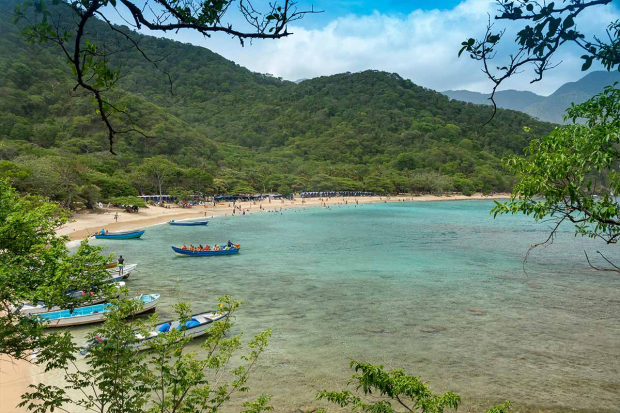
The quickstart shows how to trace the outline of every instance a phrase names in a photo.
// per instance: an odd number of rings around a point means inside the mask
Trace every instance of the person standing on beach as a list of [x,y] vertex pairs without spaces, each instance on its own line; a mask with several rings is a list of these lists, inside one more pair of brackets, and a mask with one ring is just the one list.
[[124,270],[124,259],[122,255],[120,255],[118,260],[119,274],[121,276],[123,276]]
[[116,212],[114,218],[116,223],[118,220],[118,212]]

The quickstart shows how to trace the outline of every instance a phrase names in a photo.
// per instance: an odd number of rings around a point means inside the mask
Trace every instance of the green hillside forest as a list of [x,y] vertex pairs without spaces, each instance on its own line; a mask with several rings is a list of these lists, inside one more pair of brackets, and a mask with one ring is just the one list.
[[[152,59],[166,58],[156,68],[133,49],[113,56],[112,65],[122,68],[124,76],[117,90],[135,122],[149,137],[136,134],[118,135],[114,155],[109,152],[106,131],[96,115],[92,100],[78,89],[74,91],[70,68],[56,48],[28,44],[20,37],[19,28],[10,21],[14,2],[0,2],[0,91],[0,173],[22,192],[43,195],[71,206],[144,193],[170,192],[177,195],[197,191],[208,193],[244,193],[274,191],[285,194],[306,190],[364,190],[379,193],[410,192],[421,193],[509,191],[515,179],[501,166],[501,157],[520,153],[530,140],[549,132],[553,127],[516,111],[500,110],[490,124],[482,126],[490,118],[491,108],[454,101],[435,91],[422,88],[395,74],[373,71],[341,74],[294,83],[250,71],[206,49],[169,40],[133,34]],[[106,25],[97,21],[89,27],[90,38],[99,43],[122,42]]]

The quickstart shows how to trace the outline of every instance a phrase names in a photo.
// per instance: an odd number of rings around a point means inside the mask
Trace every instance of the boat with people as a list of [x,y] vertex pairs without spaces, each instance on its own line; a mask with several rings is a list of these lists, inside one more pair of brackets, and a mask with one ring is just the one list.
[[[207,334],[209,328],[212,323],[219,321],[228,316],[228,312],[223,313],[215,310],[192,315],[190,319],[184,323],[181,323],[180,320],[171,320],[158,323],[153,328],[146,336],[135,330],[137,341],[133,346],[139,350],[145,350],[149,348],[149,344],[151,340],[159,336],[175,329],[183,332],[184,337],[190,336],[193,339]],[[105,338],[96,335],[94,339],[84,346],[83,346],[80,352],[84,356],[92,346],[104,342]]]
[[111,232],[102,230],[94,235],[96,239],[131,239],[140,238],[146,231],[142,229],[138,229],[140,230],[135,230],[119,232]]
[[201,245],[197,247],[190,245],[189,247],[184,244],[182,247],[178,247],[172,246],[173,251],[180,255],[193,256],[206,256],[229,255],[237,254],[240,249],[240,244],[232,244],[229,240],[228,244],[222,245],[214,245],[213,249],[208,244],[204,247]]
[[[24,315],[33,314],[39,314],[54,311],[61,311],[61,308],[56,306],[49,309],[42,301],[36,304],[32,303],[26,303],[15,309]],[[67,294],[67,295],[74,298],[79,298],[88,295],[92,296],[92,299],[90,299],[82,305],[77,308],[99,304],[108,301],[111,297],[98,296],[92,291],[88,292],[82,291],[73,291]],[[116,282],[115,285],[119,290],[125,286],[125,282]],[[117,293],[115,299],[120,295]]]
[[[59,327],[63,327],[79,325],[95,323],[105,321],[105,314],[111,311],[111,303],[100,304],[76,308],[72,310],[65,310],[53,311],[32,315],[42,319],[45,326],[50,328]],[[154,311],[160,296],[159,294],[146,294],[135,298],[143,303],[142,308],[131,315],[136,315]]]
[[175,222],[174,220],[170,220],[172,221],[169,221],[169,225],[174,226],[204,226],[208,225],[209,220],[203,221],[189,221]]

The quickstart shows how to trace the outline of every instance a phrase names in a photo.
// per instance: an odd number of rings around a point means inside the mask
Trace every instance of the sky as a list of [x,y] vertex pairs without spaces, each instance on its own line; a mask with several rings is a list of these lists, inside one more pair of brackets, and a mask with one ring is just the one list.
[[[221,35],[205,38],[200,34],[188,31],[164,35],[180,41],[205,47],[255,72],[266,73],[292,81],[345,72],[355,72],[371,69],[397,73],[419,85],[440,91],[462,89],[488,93],[493,85],[481,71],[480,62],[473,61],[466,56],[457,57],[461,42],[470,37],[479,38],[484,33],[489,14],[493,17],[497,8],[493,0],[437,0],[433,1],[405,0],[298,0],[298,8],[320,10],[324,13],[308,15],[303,19],[292,23],[288,29],[294,35],[278,40],[256,40],[242,47],[238,40]],[[580,69],[582,64],[579,51],[571,46],[563,49],[553,60],[561,65],[546,75],[543,81],[531,84],[534,74],[530,69],[508,81],[501,89],[527,90],[543,95],[549,95],[564,83],[577,80],[585,75]],[[580,15],[577,28],[585,33],[604,35],[606,25],[620,17],[619,1],[614,1],[611,5],[593,8]],[[510,50],[514,50],[515,31],[509,25],[497,58],[506,58]],[[241,16],[231,13],[229,17],[232,23],[243,28]],[[259,9],[267,4],[269,0],[254,0],[253,4]],[[505,21],[496,22],[498,29],[507,26]],[[116,23],[124,23],[120,17],[111,15]],[[142,30],[144,34],[163,35]],[[592,70],[601,69],[594,64]]]

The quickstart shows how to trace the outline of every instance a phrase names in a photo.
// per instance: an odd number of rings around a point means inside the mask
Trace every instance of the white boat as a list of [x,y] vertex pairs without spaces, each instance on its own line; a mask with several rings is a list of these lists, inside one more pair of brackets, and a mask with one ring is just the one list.
[[[86,324],[95,323],[105,321],[105,314],[111,310],[111,303],[101,304],[77,308],[72,311],[67,310],[54,311],[33,315],[42,319],[45,323],[45,327],[62,327]],[[143,302],[143,307],[132,315],[140,314],[155,310],[160,294],[146,294],[135,298]]]
[[192,315],[191,319],[182,326],[179,320],[174,321],[170,320],[162,323],[158,323],[150,333],[146,337],[141,334],[137,333],[136,336],[140,341],[135,345],[140,350],[144,350],[149,348],[149,340],[150,340],[173,329],[181,330],[184,336],[191,336],[192,339],[199,337],[207,333],[208,329],[213,322],[223,320],[229,313],[222,313],[215,311],[208,312]]
[[[149,349],[149,343],[152,339],[173,329],[181,330],[184,336],[191,336],[192,339],[206,334],[209,328],[212,323],[224,319],[229,313],[221,313],[217,311],[211,311],[192,315],[190,319],[182,327],[180,321],[172,320],[156,324],[151,332],[146,337],[136,331],[136,338],[139,340],[134,345],[139,351]],[[82,347],[81,354],[85,355],[88,351],[90,347],[106,340],[104,338],[96,336],[94,340]]]
[[[60,311],[62,308],[55,306],[50,309],[46,307],[44,303],[41,302],[37,304],[30,303],[24,304],[16,310],[25,315],[32,314],[38,314],[45,313],[53,311]],[[97,304],[106,302],[110,297],[95,297],[87,302],[78,308],[86,306],[91,306]],[[68,294],[76,298],[84,295],[89,293],[80,291]],[[125,287],[125,282],[116,282],[115,284],[118,289]],[[118,294],[115,296],[118,297]]]
[[129,264],[123,267],[118,266],[114,268],[109,269],[105,270],[114,278],[121,276],[125,277],[123,278],[128,278],[131,272],[135,270],[138,264]]

